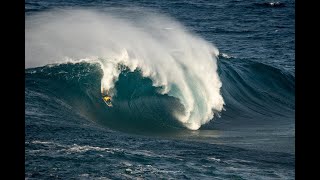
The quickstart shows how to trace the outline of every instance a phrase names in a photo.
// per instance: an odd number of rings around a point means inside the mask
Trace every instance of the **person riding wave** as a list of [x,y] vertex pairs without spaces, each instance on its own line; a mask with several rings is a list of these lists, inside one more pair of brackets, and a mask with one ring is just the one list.
[[112,106],[111,101],[111,99],[112,101],[111,96],[109,96],[107,91],[103,91],[105,92],[102,92],[102,98],[106,104],[110,107]]

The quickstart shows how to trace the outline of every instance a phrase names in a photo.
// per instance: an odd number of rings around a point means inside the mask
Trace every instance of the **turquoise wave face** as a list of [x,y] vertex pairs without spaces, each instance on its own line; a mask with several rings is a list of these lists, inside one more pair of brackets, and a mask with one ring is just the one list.
[[[113,107],[109,107],[103,102],[101,92],[101,80],[103,73],[99,64],[84,63],[72,63],[56,65],[50,65],[26,70],[26,89],[42,93],[54,99],[60,100],[72,107],[73,111],[84,116],[90,120],[100,123],[114,129],[130,132],[163,132],[174,131],[178,129],[185,129],[181,122],[174,117],[175,113],[184,111],[184,107],[177,98],[159,93],[162,87],[157,87],[153,86],[152,80],[148,78],[142,77],[141,72],[138,70],[131,72],[123,66],[118,80],[115,84],[115,95],[112,100]],[[279,69],[263,64],[248,60],[233,59],[220,57],[218,71],[223,84],[222,89],[222,95],[226,102],[225,110],[220,113],[219,121],[230,121],[237,122],[237,127],[242,124],[247,126],[249,121],[255,122],[253,124],[271,124],[278,119],[284,121],[292,119],[295,110],[294,99],[295,90],[294,87],[294,76],[290,75]],[[202,126],[203,129],[216,127],[214,121]]]
[[91,120],[119,130],[128,131],[171,131],[175,129],[182,129],[183,127],[173,115],[173,111],[183,111],[183,107],[176,98],[171,97],[167,95],[162,95],[158,93],[159,88],[152,86],[152,81],[147,78],[142,78],[140,71],[129,72],[125,70],[122,72],[115,86],[117,93],[112,99],[112,107],[107,106],[102,99],[101,90],[101,80],[103,73],[98,64],[78,63],[80,64],[65,64],[49,67],[47,66],[38,68],[28,69],[26,75],[26,79],[27,89],[35,91],[39,90],[53,98],[59,99],[70,105],[75,111]]

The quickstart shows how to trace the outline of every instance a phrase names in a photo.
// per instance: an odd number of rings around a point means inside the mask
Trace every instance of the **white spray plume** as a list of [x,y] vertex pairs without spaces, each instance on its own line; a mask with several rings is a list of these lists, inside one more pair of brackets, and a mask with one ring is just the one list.
[[118,65],[123,64],[133,71],[139,67],[144,77],[149,77],[153,82],[153,86],[163,86],[162,92],[179,99],[185,108],[185,112],[175,114],[178,120],[182,122],[187,128],[195,130],[212,119],[215,111],[221,111],[224,104],[220,91],[222,84],[217,73],[217,61],[216,57],[219,53],[218,49],[199,37],[190,33],[178,22],[164,15],[149,13],[142,15],[136,13],[128,18],[121,18],[112,13],[77,9],[79,10],[63,10],[40,13],[26,18],[26,45],[26,68],[45,65],[51,63],[62,63],[67,57],[76,60],[86,58],[88,62],[99,62],[104,73],[101,83],[101,88],[107,90],[112,89],[120,73]]

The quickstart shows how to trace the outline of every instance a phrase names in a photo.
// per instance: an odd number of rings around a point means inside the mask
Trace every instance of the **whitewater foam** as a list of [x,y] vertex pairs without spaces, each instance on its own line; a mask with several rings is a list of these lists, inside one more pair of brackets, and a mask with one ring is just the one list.
[[220,53],[219,56],[220,56],[227,59],[234,58],[236,57],[229,55],[225,53]]
[[143,77],[149,77],[155,87],[161,87],[160,93],[178,98],[185,108],[184,112],[176,112],[175,117],[188,128],[194,130],[213,119],[214,113],[223,110],[224,101],[220,93],[222,84],[217,73],[217,57],[219,52],[216,47],[188,31],[180,24],[171,18],[158,14],[150,13],[146,16],[135,12],[129,19],[119,17],[107,11],[101,12],[90,10],[59,10],[42,13],[27,17],[26,22],[26,68],[61,62],[73,61],[77,62],[82,61],[100,64],[104,74],[101,83],[101,91],[107,90],[112,96],[116,95],[115,83],[121,72],[119,65],[124,65],[131,71],[140,69]]

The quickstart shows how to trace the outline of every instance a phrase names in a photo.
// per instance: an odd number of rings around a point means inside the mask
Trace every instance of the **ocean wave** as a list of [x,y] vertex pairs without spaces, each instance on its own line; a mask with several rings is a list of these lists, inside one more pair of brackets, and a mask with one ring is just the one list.
[[[294,99],[295,89],[295,77],[284,70],[253,60],[235,57],[218,51],[214,46],[189,32],[182,25],[167,17],[155,17],[151,15],[146,19],[134,16],[134,24],[130,21],[97,12],[79,10],[64,12],[51,12],[37,15],[31,20],[26,20],[26,93],[31,93],[32,97],[37,96],[36,92],[40,91],[39,98],[45,95],[48,103],[53,102],[70,110],[75,111],[93,121],[101,123],[111,128],[126,131],[132,130],[137,131],[162,132],[185,128],[195,130],[209,124],[219,116],[224,120],[238,119],[275,119],[274,116],[292,118],[295,107]],[[107,90],[112,97],[113,108],[108,107],[101,98],[101,92]],[[77,31],[70,31],[71,27]],[[163,28],[171,28],[169,31]]]
[[[123,67],[131,72],[137,71],[141,72],[142,76],[152,80],[152,86],[158,87],[159,94],[167,95],[178,99],[183,106],[184,110],[172,112],[175,118],[186,127],[193,130],[199,129],[204,124],[213,119],[215,113],[222,110],[224,102],[220,92],[221,82],[217,73],[216,57],[218,53],[217,48],[203,39],[188,32],[182,25],[168,17],[151,14],[147,17],[135,16],[133,22],[117,17],[112,14],[104,14],[100,12],[84,10],[63,10],[37,14],[26,19],[26,67],[39,66],[50,63],[58,62],[66,57],[75,61],[85,58],[92,63],[99,63],[103,72],[103,76],[101,80],[101,91],[108,91],[111,96],[117,96],[115,84],[118,80]],[[172,31],[167,31],[163,27],[171,27]]]
[[[131,130],[142,132],[146,131],[157,132],[173,131],[184,127],[174,115],[175,111],[184,111],[184,107],[178,99],[158,92],[162,88],[153,86],[152,79],[143,77],[142,72],[138,70],[131,72],[129,69],[123,68],[114,87],[117,92],[113,99],[113,107],[111,108],[104,104],[101,98],[101,81],[104,72],[98,62],[97,64],[87,62],[73,63],[55,65],[26,69],[26,80],[28,92],[35,88],[41,87],[40,99],[44,93],[59,99],[64,102],[64,106],[102,124],[112,128],[128,132]],[[240,118],[251,119],[271,118],[275,115],[282,117],[292,117],[295,106],[294,100],[295,86],[295,78],[291,74],[277,68],[264,64],[246,59],[233,58],[229,59],[220,56],[218,63],[219,68],[218,73],[224,85],[221,90],[226,103],[225,110],[219,113],[221,119],[228,121],[237,117],[238,121],[241,122]],[[61,103],[55,103],[59,106],[63,106]],[[32,93],[34,98],[38,94]],[[52,97],[49,102],[51,101],[56,102]],[[37,81],[36,85],[31,82]],[[53,92],[52,93],[52,89],[57,89]]]

